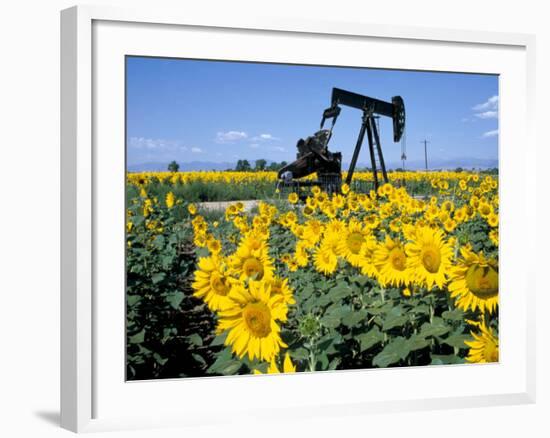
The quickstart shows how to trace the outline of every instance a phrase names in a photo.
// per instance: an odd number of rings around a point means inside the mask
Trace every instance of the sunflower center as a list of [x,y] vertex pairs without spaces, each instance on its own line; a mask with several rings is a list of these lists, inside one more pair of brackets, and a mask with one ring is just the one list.
[[347,240],[347,245],[351,252],[355,254],[359,253],[362,245],[365,240],[364,236],[361,233],[357,232],[353,232],[348,235]]
[[441,262],[441,255],[438,249],[431,245],[426,247],[422,249],[421,259],[424,266],[427,271],[431,273],[437,273],[439,269]]
[[269,309],[265,304],[259,302],[257,303],[251,303],[247,304],[243,311],[243,318],[248,329],[253,336],[261,338],[268,336],[271,332],[271,313]]
[[258,280],[263,277],[264,272],[262,264],[258,259],[254,257],[249,257],[251,258],[246,259],[243,265],[243,271],[247,277],[251,277],[255,275]]
[[484,352],[484,356],[486,361],[489,362],[498,362],[499,358],[499,353],[497,345],[492,341],[488,341],[485,343]]
[[401,248],[395,248],[390,251],[389,257],[392,267],[397,270],[401,271],[405,270],[406,264],[406,256],[404,252]]
[[483,267],[476,265],[470,266],[466,274],[466,284],[469,290],[478,298],[485,299],[492,297],[498,294],[498,274],[494,268],[489,266]]
[[260,241],[256,239],[252,239],[249,244],[251,250],[257,250],[262,247],[260,246],[262,245]]
[[281,284],[279,281],[274,281],[271,286],[271,290],[272,294],[280,294],[282,293],[282,289]]
[[213,272],[211,275],[210,280],[210,285],[212,289],[215,293],[219,295],[226,296],[230,289],[227,284],[226,285],[225,279],[222,275],[217,272]]

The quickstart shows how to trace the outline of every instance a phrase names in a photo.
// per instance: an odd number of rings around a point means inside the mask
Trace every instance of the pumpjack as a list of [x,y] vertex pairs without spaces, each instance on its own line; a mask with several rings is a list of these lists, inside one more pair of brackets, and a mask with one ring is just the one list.
[[[305,139],[300,139],[297,143],[297,160],[285,166],[278,171],[278,186],[286,187],[319,186],[329,193],[340,192],[342,181],[342,152],[331,152],[328,148],[328,144],[331,138],[333,129],[341,111],[340,105],[352,107],[362,111],[362,123],[348,171],[345,182],[350,186],[365,135],[367,135],[375,191],[379,186],[381,177],[384,182],[388,181],[376,119],[381,116],[390,117],[393,123],[393,136],[394,142],[399,142],[403,135],[405,127],[405,109],[403,99],[399,96],[392,97],[391,103],[337,88],[332,89],[331,106],[323,111],[320,126],[320,130]],[[313,173],[317,173],[317,180],[300,180]],[[324,129],[326,120],[331,120],[331,125],[329,129]]]

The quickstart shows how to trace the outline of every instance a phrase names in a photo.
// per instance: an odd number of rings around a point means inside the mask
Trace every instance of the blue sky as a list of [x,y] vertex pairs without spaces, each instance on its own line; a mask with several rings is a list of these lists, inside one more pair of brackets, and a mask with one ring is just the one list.
[[[294,160],[296,140],[313,134],[319,127],[322,111],[329,106],[332,88],[336,87],[388,101],[395,95],[403,96],[407,113],[406,130],[407,155],[409,162],[424,160],[422,139],[428,139],[429,161],[464,159],[498,159],[498,77],[489,75],[308,66],[127,57],[127,151],[128,165],[155,162],[164,163],[174,160],[183,163],[195,161],[218,162],[235,162],[239,159],[255,160],[261,158],[277,162]],[[343,106],[329,146],[331,151],[342,151],[345,164],[350,160],[361,122],[361,111]],[[401,144],[393,142],[391,119],[382,117],[380,121],[382,148],[387,162],[399,163]],[[359,163],[368,163],[368,151],[364,148],[359,159]]]

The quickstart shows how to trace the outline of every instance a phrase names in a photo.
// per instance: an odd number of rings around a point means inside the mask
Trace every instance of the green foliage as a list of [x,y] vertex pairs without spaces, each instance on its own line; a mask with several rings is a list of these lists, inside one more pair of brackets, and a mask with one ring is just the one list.
[[128,246],[127,251],[127,379],[133,380],[204,375],[214,361],[220,346],[208,346],[214,338],[214,317],[202,302],[192,296],[191,283],[195,266],[195,253],[191,238],[191,232],[188,221],[182,222],[176,218],[185,216],[184,209],[169,211],[165,208],[157,208],[148,217],[144,217],[141,207],[130,206],[132,228],[127,237]]
[[178,163],[175,161],[171,161],[173,162],[170,162],[167,169],[171,172],[178,172],[180,167]]
[[259,171],[263,171],[266,169],[267,161],[264,159],[259,159],[255,161],[255,169],[253,170]]
[[249,164],[248,160],[238,160],[235,171],[240,171],[244,172],[252,170],[251,169],[250,162]]

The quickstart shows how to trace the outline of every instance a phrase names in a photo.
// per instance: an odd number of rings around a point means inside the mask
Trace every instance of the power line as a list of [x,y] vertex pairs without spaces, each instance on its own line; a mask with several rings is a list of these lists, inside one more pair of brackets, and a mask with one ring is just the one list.
[[427,144],[430,143],[426,139],[420,142],[424,144],[425,160],[425,169],[426,171],[428,170],[428,166],[427,149]]

